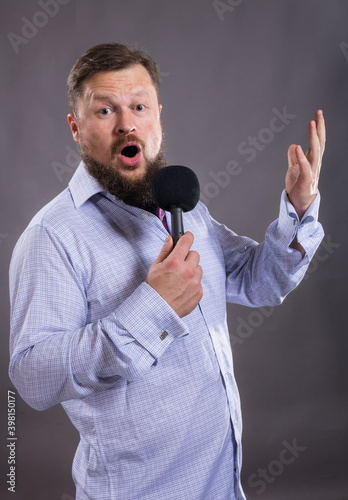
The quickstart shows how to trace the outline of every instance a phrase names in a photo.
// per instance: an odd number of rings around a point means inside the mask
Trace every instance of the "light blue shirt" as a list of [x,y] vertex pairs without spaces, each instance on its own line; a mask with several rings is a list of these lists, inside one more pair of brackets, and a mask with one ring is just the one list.
[[[10,286],[11,306],[10,377],[25,401],[35,409],[44,410],[60,402],[82,437],[72,465],[78,500],[239,500],[245,498],[240,482],[242,421],[239,396],[233,371],[233,363],[226,317],[226,301],[253,307],[276,305],[299,283],[324,235],[317,220],[319,194],[300,222],[284,191],[281,201],[279,219],[269,226],[263,244],[237,235],[212,219],[202,202],[192,211],[184,214],[184,227],[195,235],[193,249],[199,251],[203,273],[203,298],[193,312],[181,319],[145,280],[150,266],[161,250],[167,233],[160,220],[153,214],[127,205],[104,192],[81,163],[67,188],[35,216],[17,243],[10,266]],[[289,246],[295,234],[307,253],[304,258]]]

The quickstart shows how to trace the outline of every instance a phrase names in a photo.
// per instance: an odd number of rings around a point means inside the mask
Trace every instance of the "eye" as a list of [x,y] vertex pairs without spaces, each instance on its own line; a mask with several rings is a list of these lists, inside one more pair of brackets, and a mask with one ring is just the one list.
[[145,105],[141,104],[139,104],[135,106],[135,110],[138,111],[143,111],[145,109]]
[[111,113],[111,112],[110,108],[102,108],[99,112],[99,114],[103,115],[107,115]]

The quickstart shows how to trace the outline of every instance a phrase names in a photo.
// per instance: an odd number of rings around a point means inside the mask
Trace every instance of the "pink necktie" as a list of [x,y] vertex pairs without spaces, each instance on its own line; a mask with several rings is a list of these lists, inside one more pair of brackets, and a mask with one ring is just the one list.
[[169,234],[169,229],[167,224],[166,215],[165,211],[162,209],[158,207],[156,207],[155,214],[161,221],[163,224],[163,225],[168,232]]

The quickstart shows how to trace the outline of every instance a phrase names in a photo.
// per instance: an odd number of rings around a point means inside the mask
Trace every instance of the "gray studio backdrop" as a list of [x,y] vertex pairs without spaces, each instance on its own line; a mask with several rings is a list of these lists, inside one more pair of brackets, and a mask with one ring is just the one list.
[[[67,125],[66,78],[71,66],[84,50],[97,43],[113,41],[130,43],[148,51],[159,63],[162,83],[161,96],[168,163],[184,164],[195,170],[201,182],[202,198],[214,217],[239,233],[262,241],[266,227],[276,218],[287,165],[286,149],[293,142],[307,148],[307,125],[317,109],[323,108],[329,136],[320,185],[322,200],[320,219],[327,234],[301,285],[277,308],[250,309],[229,304],[228,314],[237,380],[240,388],[244,420],[244,453],[243,482],[249,500],[348,500],[347,365],[347,166],[348,2],[315,0],[128,0],[14,0],[0,5],[1,63],[1,201],[0,230],[1,274],[1,497],[28,500],[71,500],[75,497],[70,468],[79,437],[59,405],[41,413],[33,410],[20,398],[7,376],[9,319],[8,265],[15,242],[34,214],[66,186],[78,163],[78,154]],[[7,421],[8,407],[16,409],[16,447],[8,447]],[[15,493],[8,491],[9,457],[15,456]],[[8,405],[8,391],[13,391],[14,402]],[[283,116],[275,123],[273,116]]]

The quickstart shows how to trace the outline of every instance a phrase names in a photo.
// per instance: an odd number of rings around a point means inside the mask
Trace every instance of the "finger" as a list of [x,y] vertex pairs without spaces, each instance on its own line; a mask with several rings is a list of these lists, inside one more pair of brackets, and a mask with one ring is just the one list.
[[311,166],[302,149],[300,145],[299,144],[296,148],[296,155],[300,171],[303,176],[307,176],[311,170]]
[[300,170],[297,158],[296,151],[296,146],[297,145],[293,144],[289,147],[288,152],[288,168],[285,183],[286,181],[286,186],[287,192],[291,191],[291,190],[293,186],[296,182],[299,176],[300,172]]
[[326,136],[326,132],[325,121],[324,119],[322,110],[318,110],[316,113],[315,121],[316,121],[318,135],[320,144],[321,154],[323,154],[325,149]]
[[297,163],[296,149],[297,145],[293,144],[288,148],[288,164],[289,168],[290,168],[296,165]]
[[172,255],[174,257],[183,260],[185,260],[189,252],[194,240],[194,236],[191,232],[187,231],[180,237],[178,241],[173,250]]
[[316,171],[320,163],[320,144],[318,135],[316,122],[313,119],[309,124],[308,128],[309,136],[309,149],[306,155],[311,166]]
[[163,246],[158,256],[154,262],[155,263],[160,263],[164,261],[170,254],[173,248],[173,238],[168,234],[166,238]]
[[196,267],[199,265],[200,259],[200,255],[198,252],[191,250],[188,254],[186,258],[186,263],[191,264],[195,267]]

